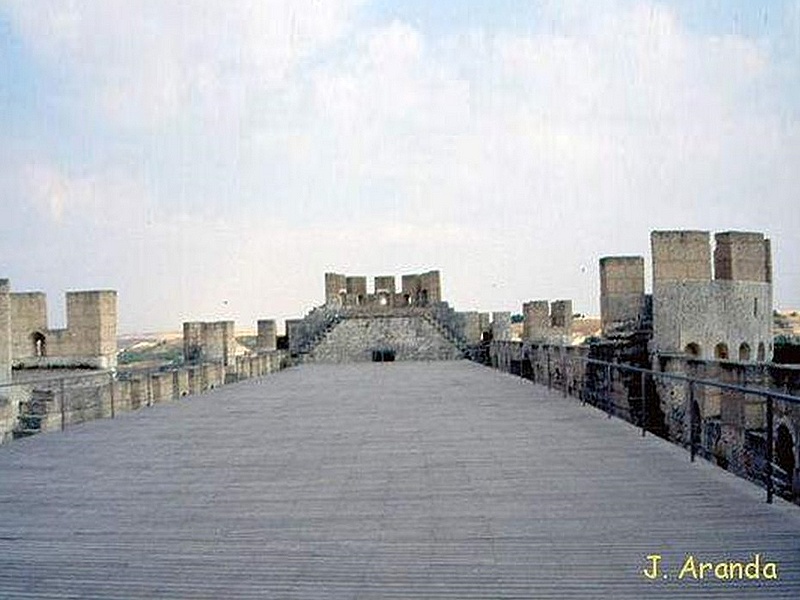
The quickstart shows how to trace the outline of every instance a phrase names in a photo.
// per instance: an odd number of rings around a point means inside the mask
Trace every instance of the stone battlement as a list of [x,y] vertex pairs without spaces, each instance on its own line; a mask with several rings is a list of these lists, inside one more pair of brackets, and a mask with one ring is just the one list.
[[7,279],[0,286],[0,323],[2,330],[0,346],[2,370],[7,375],[9,366],[16,368],[63,368],[70,367],[107,369],[116,367],[117,296],[114,290],[72,291],[66,293],[67,326],[62,329],[52,329],[48,327],[46,294],[39,292],[11,292]]
[[402,275],[401,280],[401,292],[396,292],[396,281],[394,276],[376,276],[374,280],[372,293],[367,292],[367,278],[363,276],[350,276],[334,273],[325,273],[325,305],[330,307],[372,309],[380,310],[384,308],[405,307],[425,307],[441,302],[442,297],[439,271],[435,270],[420,274]]

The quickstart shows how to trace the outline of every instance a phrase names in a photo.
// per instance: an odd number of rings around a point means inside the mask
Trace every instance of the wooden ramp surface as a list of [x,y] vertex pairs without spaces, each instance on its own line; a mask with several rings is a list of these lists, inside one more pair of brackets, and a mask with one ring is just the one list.
[[[0,446],[0,598],[215,598],[399,598],[800,598],[800,508],[781,502],[766,506],[760,489],[702,461],[690,464],[687,452],[590,408],[523,380],[466,362],[306,365],[156,407]],[[748,561],[755,553],[777,565],[778,580],[733,581],[677,579],[687,554],[701,561]],[[669,576],[650,582],[641,573],[649,554],[661,554]]]

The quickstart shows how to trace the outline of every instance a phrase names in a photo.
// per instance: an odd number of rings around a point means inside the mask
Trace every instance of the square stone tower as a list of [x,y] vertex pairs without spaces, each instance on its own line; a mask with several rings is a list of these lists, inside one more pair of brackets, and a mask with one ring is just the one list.
[[523,311],[523,340],[539,340],[545,338],[550,326],[550,315],[549,304],[547,300],[537,300],[524,303],[522,307]]
[[72,351],[62,350],[62,354],[73,354],[78,356],[97,357],[101,360],[99,366],[106,368],[116,367],[117,333],[117,296],[115,291],[105,290],[103,291],[84,291],[66,292],[66,302],[68,329],[73,346]]
[[631,332],[636,331],[640,326],[645,310],[645,286],[644,259],[640,256],[615,256],[600,258],[601,312],[601,320],[603,335],[607,336],[612,333]]
[[670,281],[707,281],[711,279],[711,249],[709,232],[703,231],[653,231],[651,235],[651,246],[653,266],[653,276],[654,284]]
[[218,362],[226,366],[235,365],[235,321],[221,321],[217,322],[183,322],[184,360],[189,363]]
[[506,311],[492,312],[492,321],[491,325],[492,333],[492,339],[499,341],[506,341],[511,339],[511,312]]
[[11,362],[12,358],[11,347],[11,309],[10,284],[8,279],[0,279],[0,383],[6,383],[11,381]]
[[277,329],[275,320],[269,319],[271,320],[259,320],[257,323],[257,349],[261,351],[274,351],[277,347]]
[[707,359],[750,361],[771,361],[773,349],[771,326],[772,314],[771,253],[769,240],[758,232],[723,232],[715,235],[714,276],[712,280],[711,244],[709,232],[685,231],[658,231],[651,234],[653,266],[653,350],[656,354],[682,353]]
[[762,282],[771,283],[771,252],[769,240],[759,233],[730,231],[715,234],[716,245],[714,253],[714,278],[720,280]]
[[335,273],[325,273],[325,304],[329,306],[343,306],[347,290],[346,275]]

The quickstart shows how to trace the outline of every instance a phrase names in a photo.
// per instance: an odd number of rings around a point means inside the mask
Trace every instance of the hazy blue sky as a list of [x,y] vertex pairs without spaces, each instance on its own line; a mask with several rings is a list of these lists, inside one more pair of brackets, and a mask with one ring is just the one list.
[[649,254],[649,232],[654,229],[757,230],[773,238],[776,306],[800,308],[800,1],[610,2],[284,0],[221,1],[103,0],[0,0],[0,277],[10,277],[14,290],[46,290],[56,326],[63,323],[63,290],[109,288],[119,290],[120,330],[178,329],[183,320],[233,318],[239,327],[253,327],[257,318],[299,316],[323,300],[324,271],[371,275],[441,269],[445,298],[459,309],[514,310],[529,299],[573,298],[578,311],[599,314],[597,259],[610,254]]

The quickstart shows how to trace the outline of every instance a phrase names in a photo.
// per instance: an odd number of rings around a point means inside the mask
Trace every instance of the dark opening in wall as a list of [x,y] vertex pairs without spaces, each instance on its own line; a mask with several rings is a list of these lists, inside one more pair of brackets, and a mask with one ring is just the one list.
[[46,338],[44,334],[37,331],[32,334],[33,348],[34,356],[38,358],[47,356],[46,347]]
[[701,357],[701,348],[698,343],[691,342],[685,347],[684,352],[690,356],[695,357]]
[[715,358],[723,360],[727,360],[729,357],[729,353],[727,344],[721,342],[716,345],[715,350]]
[[751,356],[751,350],[749,345],[744,341],[739,348],[739,361],[749,361]]
[[395,362],[395,351],[391,349],[380,349],[378,350],[372,350],[372,362]]

